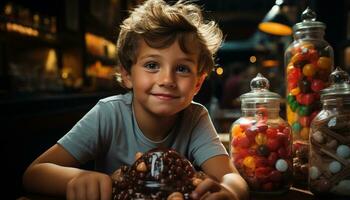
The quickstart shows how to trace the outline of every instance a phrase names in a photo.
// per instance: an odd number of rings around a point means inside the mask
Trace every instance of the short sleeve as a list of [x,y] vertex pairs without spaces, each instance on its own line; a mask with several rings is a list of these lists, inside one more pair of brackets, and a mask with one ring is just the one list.
[[72,129],[68,133],[58,140],[58,143],[75,157],[80,163],[84,163],[90,160],[95,159],[105,146],[103,141],[108,141],[108,136],[102,134],[108,132],[108,120],[107,115],[108,111],[105,104],[100,101],[74,125]]
[[207,160],[212,157],[219,155],[228,155],[228,154],[224,146],[221,142],[213,124],[206,109],[199,110],[198,120],[194,127],[190,144],[190,152],[193,157],[193,161],[196,166],[200,166]]

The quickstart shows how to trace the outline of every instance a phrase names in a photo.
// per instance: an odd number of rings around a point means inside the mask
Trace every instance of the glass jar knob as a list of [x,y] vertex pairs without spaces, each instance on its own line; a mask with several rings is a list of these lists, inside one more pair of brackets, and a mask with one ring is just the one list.
[[259,73],[258,73],[256,77],[251,80],[250,86],[252,91],[263,90],[268,90],[269,88],[269,83],[268,78],[267,80],[264,76]]
[[308,7],[303,11],[303,12],[301,16],[302,21],[316,21],[316,16],[317,16],[315,12]]
[[349,77],[348,73],[341,69],[342,68],[337,67],[331,74],[330,77],[330,81],[332,85],[335,84],[349,83]]

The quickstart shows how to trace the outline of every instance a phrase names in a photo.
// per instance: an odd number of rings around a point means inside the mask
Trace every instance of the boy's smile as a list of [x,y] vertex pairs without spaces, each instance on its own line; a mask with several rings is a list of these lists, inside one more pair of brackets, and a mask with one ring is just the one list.
[[177,40],[167,48],[157,49],[148,46],[144,40],[140,39],[138,47],[137,59],[131,68],[131,72],[130,74],[124,71],[124,78],[126,86],[132,89],[134,94],[133,101],[134,110],[138,119],[151,118],[173,118],[190,104],[194,96],[199,90],[204,80],[205,75],[199,75],[198,68],[199,49],[194,41],[190,41],[195,52],[189,53],[184,53],[181,49],[177,41]]

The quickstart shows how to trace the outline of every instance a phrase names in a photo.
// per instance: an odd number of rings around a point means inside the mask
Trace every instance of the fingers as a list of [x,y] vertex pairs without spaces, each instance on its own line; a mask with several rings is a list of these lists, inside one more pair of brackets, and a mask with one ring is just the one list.
[[100,185],[99,187],[99,182],[95,181],[90,181],[92,182],[87,183],[86,192],[86,199],[91,200],[98,200],[100,199],[100,195],[101,193],[99,189]]
[[104,178],[100,180],[100,185],[99,183],[100,188],[99,193],[100,191],[100,196],[101,200],[108,200],[112,199],[112,181],[110,177],[109,176],[105,176]]
[[208,192],[214,193],[220,191],[221,188],[219,184],[211,179],[208,178],[206,179],[200,183],[192,193],[191,196],[194,199],[199,199],[203,197]]
[[110,177],[108,175],[99,173],[92,173],[82,177],[74,178],[67,184],[66,196],[67,200],[110,200],[112,197],[112,181]]
[[87,189],[87,185],[85,184],[78,184],[74,181],[70,181],[67,186],[67,190],[66,195],[67,200],[74,200],[83,199],[87,199],[87,194],[86,196]]
[[66,193],[66,199],[69,200],[73,200],[77,197],[75,197],[75,193],[73,188],[68,185],[71,183],[68,183]]

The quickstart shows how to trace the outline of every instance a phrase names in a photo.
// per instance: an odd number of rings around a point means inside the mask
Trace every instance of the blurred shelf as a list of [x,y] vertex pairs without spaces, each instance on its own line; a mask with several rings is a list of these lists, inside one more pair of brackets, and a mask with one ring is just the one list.
[[100,61],[102,65],[109,66],[115,66],[117,64],[116,61],[116,60],[109,58],[105,56],[102,56],[94,55],[90,53],[86,53],[87,59],[87,63],[95,63],[96,61]]
[[38,36],[33,36],[22,34],[15,32],[11,32],[0,30],[0,41],[5,42],[12,44],[25,44],[28,46],[33,45],[50,46],[55,47],[59,45],[59,42],[56,34],[46,33],[41,33],[40,32]]

